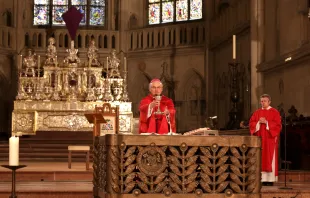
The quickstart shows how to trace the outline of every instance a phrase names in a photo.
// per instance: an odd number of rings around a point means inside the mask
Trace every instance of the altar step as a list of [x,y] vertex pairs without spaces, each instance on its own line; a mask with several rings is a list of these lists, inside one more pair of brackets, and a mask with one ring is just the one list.
[[[32,161],[30,160],[39,161],[54,161],[59,162],[68,160],[68,145],[87,145],[92,147],[92,143],[90,141],[86,142],[86,141],[78,143],[76,142],[64,141],[61,143],[56,143],[49,141],[45,141],[44,145],[43,143],[38,144],[35,142],[22,142],[20,143],[19,154],[19,160],[22,161]],[[9,156],[9,146],[8,142],[0,143],[0,161],[7,161]],[[73,153],[73,161],[85,161],[85,157],[86,157],[85,153],[84,153],[76,152],[78,153]],[[92,159],[92,154],[91,157]]]
[[[287,170],[286,175],[286,179],[287,183],[298,182],[305,183],[310,183],[310,171],[305,171],[291,170]],[[285,180],[285,174],[284,170],[280,170],[279,172],[278,181],[280,182],[284,182]]]
[[[91,132],[37,132],[36,135],[30,136],[24,136],[20,138],[20,142],[19,155],[20,161],[35,161],[60,162],[64,162],[68,160],[68,145],[83,145],[92,147],[93,141],[92,142],[93,137]],[[0,141],[0,161],[8,161],[9,153],[9,146],[8,141]],[[85,153],[75,152],[74,151],[72,161],[84,162],[86,157]],[[92,153],[90,157],[92,160]]]
[[[18,198],[88,198],[92,197],[92,186],[93,174],[92,165],[90,165],[90,170],[86,170],[84,162],[76,162],[72,163],[72,168],[68,169],[68,162],[35,162],[32,161],[28,162],[19,162],[27,167],[17,170],[16,175],[16,189]],[[6,198],[10,196],[11,188],[11,171],[5,168],[0,166],[0,198]],[[1,165],[6,163],[4,162],[0,162]]]
[[[17,183],[16,188],[16,193],[18,198],[43,198],[41,197],[48,198],[88,198],[93,197],[92,188],[93,187],[92,182],[88,181],[88,182],[82,181],[84,182],[71,181],[73,182],[21,182]],[[0,198],[8,198],[11,194],[11,184],[8,182],[0,182]]]

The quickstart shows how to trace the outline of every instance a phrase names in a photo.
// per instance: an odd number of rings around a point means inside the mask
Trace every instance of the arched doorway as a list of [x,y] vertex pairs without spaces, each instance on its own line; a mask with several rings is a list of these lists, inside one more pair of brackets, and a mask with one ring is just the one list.
[[202,76],[197,71],[193,69],[189,69],[185,74],[182,79],[183,79],[178,88],[176,95],[177,95],[176,99],[177,117],[176,115],[177,125],[177,129],[179,132],[183,132],[199,128],[205,126],[205,117],[206,107],[205,92],[206,88],[205,83]]

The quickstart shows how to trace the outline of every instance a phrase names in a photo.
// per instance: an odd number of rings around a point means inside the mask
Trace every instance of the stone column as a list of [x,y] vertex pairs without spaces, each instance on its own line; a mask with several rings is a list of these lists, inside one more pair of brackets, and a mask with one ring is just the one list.
[[108,3],[108,14],[107,12],[108,18],[108,23],[107,21],[108,26],[108,30],[113,30],[113,27],[115,30],[115,24],[113,24],[114,22],[114,11],[115,13],[114,9],[115,5],[113,4],[115,4],[114,0],[109,0]]
[[301,41],[301,45],[306,44],[309,42],[308,34],[309,32],[308,28],[309,26],[308,11],[309,13],[308,6],[308,0],[300,0],[298,1],[300,12],[305,12],[300,14],[300,19],[301,29],[300,33]]
[[25,11],[26,6],[25,4],[26,0],[22,1],[15,0],[13,1],[14,5],[13,4],[14,8],[13,14],[14,16],[13,22],[14,20],[13,25],[15,27],[16,35],[15,33],[16,46],[13,47],[16,48],[17,53],[18,53],[23,49],[24,45],[25,44],[23,38],[24,40],[23,22],[23,15]]
[[206,85],[205,95],[206,99],[206,105],[207,109],[206,110],[207,112],[205,116],[210,116],[214,115],[215,112],[218,112],[215,106],[214,85],[216,79],[213,74],[214,74],[214,67],[217,67],[215,66],[213,58],[214,56],[212,52],[209,48],[210,42],[209,40],[211,31],[214,31],[214,29],[211,29],[211,20],[214,14],[214,10],[212,9],[214,6],[214,1],[206,1],[206,5],[205,8],[206,12],[205,17],[206,18],[205,23],[205,47],[205,52],[204,56],[205,56],[204,60],[205,62],[204,73]]
[[80,36],[81,34],[81,47],[82,49],[86,48],[86,42],[85,44],[86,40],[85,39],[87,35],[86,34],[84,31],[82,32],[81,32]]
[[260,0],[252,0],[251,3],[251,110],[252,112],[258,108],[259,104],[258,100],[260,96],[263,92],[263,82],[262,73],[257,73],[257,68],[256,70],[257,65],[258,65],[264,61],[264,25],[265,27],[264,20],[264,1]]
[[112,31],[115,31],[115,21],[116,23],[115,18],[116,20],[115,15],[115,1],[113,0],[111,0],[110,4],[111,2],[111,18],[110,19],[112,20],[108,20],[111,22],[111,26],[110,26]]

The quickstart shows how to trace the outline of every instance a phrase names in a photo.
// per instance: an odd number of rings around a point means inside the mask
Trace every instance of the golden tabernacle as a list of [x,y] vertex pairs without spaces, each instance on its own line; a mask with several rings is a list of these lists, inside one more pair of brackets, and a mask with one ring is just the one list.
[[95,137],[93,166],[94,170],[94,197],[103,198],[132,198],[136,197],[147,198],[169,197],[173,198],[204,197],[220,198],[229,197],[241,198],[244,197],[260,197],[261,182],[260,184],[261,172],[260,151],[261,143],[259,138],[252,136],[195,136],[191,135],[187,136],[183,135],[112,135],[108,135]]
[[[18,93],[14,105],[14,109],[12,117],[12,133],[22,132],[23,134],[34,135],[36,131],[92,131],[92,125],[87,120],[84,115],[85,112],[92,111],[104,102],[108,102],[113,106],[119,106],[119,129],[120,133],[130,133],[132,126],[132,112],[127,90],[127,71],[126,60],[122,61],[118,58],[115,50],[112,50],[110,54],[106,59],[106,63],[101,63],[98,59],[97,49],[93,40],[90,43],[87,54],[88,58],[86,62],[82,62],[78,55],[78,50],[74,46],[74,41],[71,41],[70,49],[67,49],[67,56],[60,63],[57,55],[57,51],[54,38],[50,38],[45,61],[41,68],[40,56],[35,54],[32,49],[28,49],[25,56],[19,55],[19,76]],[[124,72],[120,71],[120,64],[123,64]]]

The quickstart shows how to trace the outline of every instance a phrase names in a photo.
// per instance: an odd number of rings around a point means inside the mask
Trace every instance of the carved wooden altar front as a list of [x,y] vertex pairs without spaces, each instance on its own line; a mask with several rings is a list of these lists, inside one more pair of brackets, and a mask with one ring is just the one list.
[[144,198],[173,197],[213,197],[217,198],[232,197],[260,197],[261,159],[261,142],[259,138],[252,136],[216,136],[212,137],[208,136],[190,136],[126,135],[107,135],[95,138],[94,147],[94,161],[93,165],[94,171],[94,197],[100,198],[113,197],[124,198],[139,197]]

